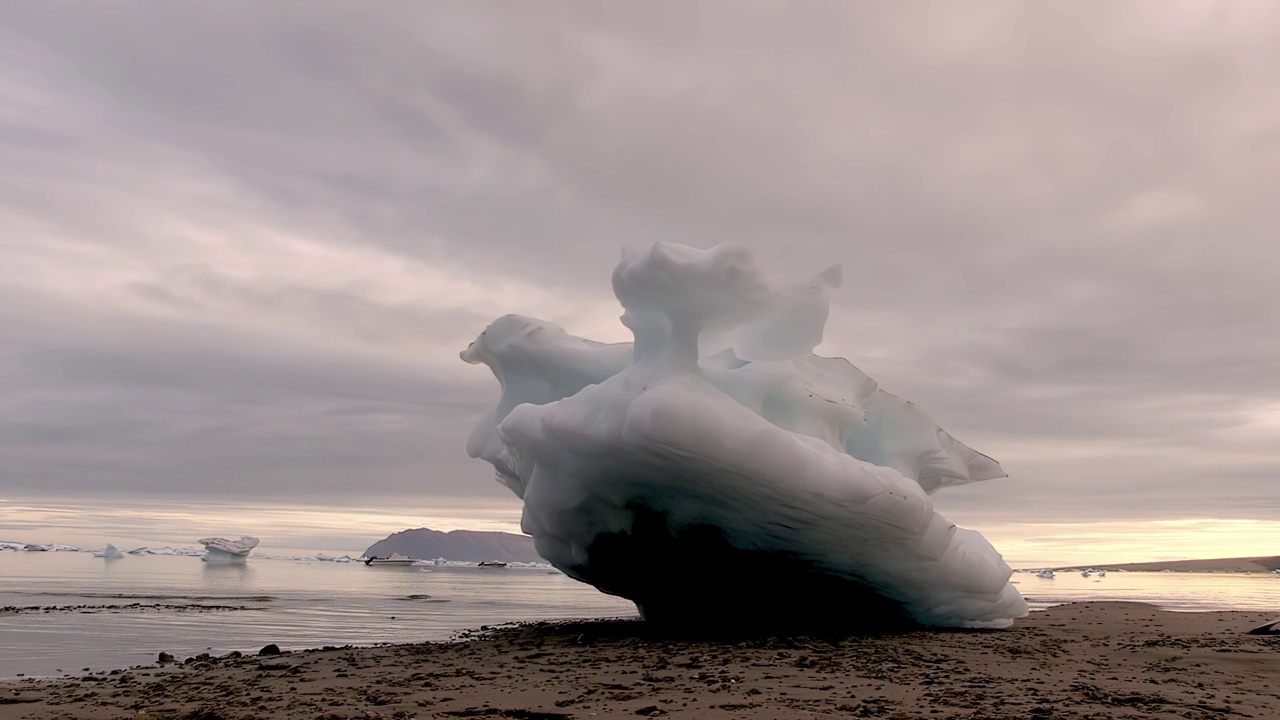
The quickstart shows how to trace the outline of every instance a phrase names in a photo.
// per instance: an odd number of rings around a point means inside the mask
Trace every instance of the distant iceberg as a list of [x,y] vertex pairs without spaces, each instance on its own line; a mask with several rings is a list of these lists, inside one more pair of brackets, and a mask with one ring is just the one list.
[[244,562],[249,554],[260,543],[257,538],[246,536],[234,541],[222,538],[205,538],[197,541],[202,545],[206,547],[206,553],[203,559],[207,562],[219,564],[238,563]]
[[346,563],[353,562],[354,559],[348,555],[338,556],[332,556],[322,553],[316,555],[314,559],[321,562]]
[[844,359],[814,356],[828,315],[827,291],[842,283],[838,266],[793,287],[770,283],[747,250],[725,245],[705,251],[661,242],[648,251],[625,251],[612,280],[635,343],[604,344],[570,335],[555,324],[513,315],[497,319],[461,354],[464,361],[489,365],[503,388],[497,407],[477,425],[467,443],[468,453],[495,466],[497,479],[525,500],[521,528],[533,537],[539,554],[568,575],[634,601],[647,619],[682,624],[721,625],[742,617],[751,625],[883,626],[900,623],[979,628],[1007,627],[1028,608],[1009,580],[1012,571],[981,534],[958,528],[936,512],[928,495],[942,488],[1005,476],[998,463],[953,438],[915,405],[880,390],[876,383]]
[[122,551],[112,544],[107,544],[103,550],[93,552],[93,556],[98,558],[115,559],[124,557],[124,553]]
[[173,548],[168,546],[156,548],[143,546],[126,552],[130,555],[148,555],[177,556],[201,556],[205,554],[203,551],[192,548]]
[[25,545],[20,549],[30,552],[81,552],[80,548],[73,546],[58,543],[40,544],[31,543]]

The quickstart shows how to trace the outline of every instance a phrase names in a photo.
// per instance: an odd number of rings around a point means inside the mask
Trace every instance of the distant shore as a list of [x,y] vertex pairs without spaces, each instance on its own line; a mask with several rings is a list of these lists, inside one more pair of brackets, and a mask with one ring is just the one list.
[[802,637],[720,642],[669,638],[636,620],[529,624],[482,634],[462,642],[318,650],[255,657],[195,659],[184,664],[60,679],[0,683],[0,720],[47,718],[112,718],[206,720],[257,718],[517,718],[535,720],[600,717],[743,718],[806,718],[824,716],[1013,720],[1032,718],[1169,718],[1280,717],[1280,636],[1244,634],[1273,616],[1254,612],[1175,613],[1138,603],[1094,602],[1058,606],[1032,615],[1006,631],[915,631],[902,634],[834,639]]
[[1051,568],[1057,571],[1096,569],[1104,569],[1110,571],[1142,571],[1161,572],[1167,570],[1174,572],[1220,572],[1243,573],[1266,573],[1280,569],[1280,556],[1260,556],[1250,557],[1183,560],[1117,564],[1074,565]]

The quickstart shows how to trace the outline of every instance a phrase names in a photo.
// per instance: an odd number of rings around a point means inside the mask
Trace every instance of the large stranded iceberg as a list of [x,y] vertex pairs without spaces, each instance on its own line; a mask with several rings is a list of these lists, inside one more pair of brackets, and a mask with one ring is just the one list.
[[524,499],[522,529],[534,538],[538,553],[571,577],[634,601],[646,619],[689,625],[720,625],[745,617],[752,626],[882,626],[905,623],[978,628],[1006,627],[1028,611],[1000,555],[976,532],[960,529],[936,512],[928,494],[944,487],[1005,476],[998,463],[955,440],[913,404],[886,393],[845,359],[814,356],[828,313],[827,290],[842,282],[838,266],[794,288],[770,284],[748,251],[726,244],[705,251],[661,242],[647,251],[625,251],[612,280],[635,344],[604,344],[570,335],[552,323],[511,315],[497,319],[462,355],[464,361],[489,365],[503,388],[497,408],[479,423],[468,441],[467,452],[494,465],[498,480]]

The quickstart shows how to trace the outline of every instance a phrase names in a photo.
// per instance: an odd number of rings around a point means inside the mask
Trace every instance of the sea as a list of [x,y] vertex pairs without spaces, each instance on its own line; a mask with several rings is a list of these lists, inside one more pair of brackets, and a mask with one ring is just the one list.
[[[162,651],[181,659],[202,653],[255,652],[269,643],[285,649],[452,640],[467,632],[522,621],[636,616],[634,606],[546,567],[483,568],[472,566],[367,567],[362,563],[252,557],[243,565],[211,565],[191,556],[131,555],[116,559],[95,558],[88,552],[4,552],[0,552],[0,680],[22,677],[53,677],[153,663]],[[1052,580],[1019,571],[1012,578],[1034,610],[1080,600],[1123,600],[1147,602],[1175,611],[1254,610],[1280,613],[1280,574],[1110,572],[1104,577],[1059,572]]]

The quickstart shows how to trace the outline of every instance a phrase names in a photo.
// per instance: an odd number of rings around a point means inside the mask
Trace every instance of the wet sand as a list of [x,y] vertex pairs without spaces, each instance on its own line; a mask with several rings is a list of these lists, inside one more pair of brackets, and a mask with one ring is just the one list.
[[601,717],[742,718],[799,718],[838,717],[1009,720],[1073,718],[1280,718],[1280,635],[1245,634],[1274,615],[1244,612],[1172,613],[1143,604],[1107,602],[1064,605],[1035,614],[1006,631],[928,631],[837,639],[798,637],[726,642],[665,638],[637,620],[524,625],[453,643],[316,650],[272,656],[201,660],[163,669],[146,668],[58,680],[24,680],[0,685],[0,718],[105,718],[211,720],[238,718],[522,718],[528,720]]

